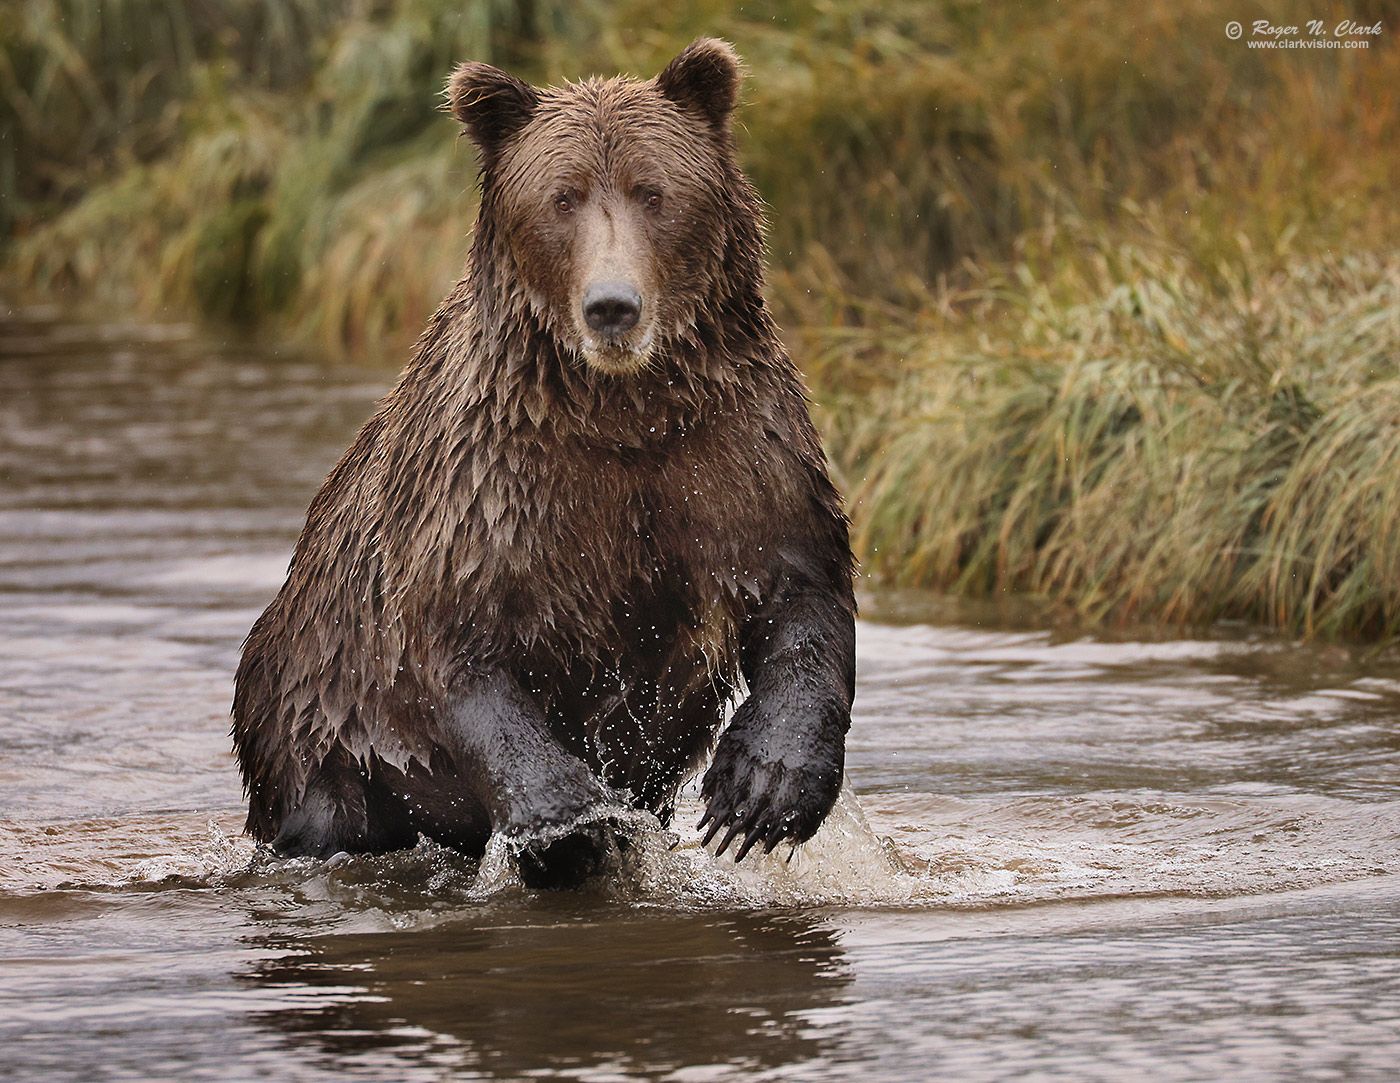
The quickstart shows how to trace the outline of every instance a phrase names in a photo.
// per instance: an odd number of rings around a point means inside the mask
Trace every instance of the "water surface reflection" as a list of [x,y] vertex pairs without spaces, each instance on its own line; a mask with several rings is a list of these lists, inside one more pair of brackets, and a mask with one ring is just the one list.
[[494,1078],[513,1079],[555,1072],[651,1078],[685,1068],[764,1072],[821,1060],[831,1043],[805,1022],[809,1012],[837,1007],[851,979],[836,930],[819,918],[801,913],[674,913],[539,899],[527,909],[490,909],[424,929],[339,934],[295,939],[272,937],[258,945],[289,953],[257,963],[244,980],[261,988],[324,991],[308,1010],[282,1008],[257,1016],[262,1024],[284,1031],[299,1047],[309,1038],[331,1058],[356,1057],[369,1050],[391,1053],[409,1064],[470,1067]]

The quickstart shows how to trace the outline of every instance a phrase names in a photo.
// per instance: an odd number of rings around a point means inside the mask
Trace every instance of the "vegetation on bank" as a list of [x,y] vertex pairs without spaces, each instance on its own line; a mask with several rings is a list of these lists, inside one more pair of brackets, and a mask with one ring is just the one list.
[[694,0],[656,31],[652,6],[529,0],[238,0],[188,6],[164,0],[31,0],[0,12],[0,252],[8,291],[105,299],[148,313],[180,312],[265,325],[336,353],[381,354],[392,367],[462,266],[474,204],[472,151],[435,107],[445,73],[460,58],[490,59],[538,82],[612,70],[651,74],[693,36],[715,33],[734,41],[750,66],[740,133],[745,163],[772,208],[772,289],[850,499],[865,569],[894,580],[977,594],[1012,591],[1044,594],[1088,617],[1200,622],[1227,615],[1323,636],[1394,636],[1400,629],[1400,213],[1393,196],[1400,178],[1400,9],[1378,1],[1322,12],[1288,0],[1272,5],[1275,24],[1383,23],[1368,50],[1258,51],[1225,36],[1234,0],[1138,5],[871,0]]
[[1368,255],[1324,256],[1271,270],[1244,256],[1245,275],[1212,288],[1179,253],[1127,248],[1095,296],[1073,305],[1056,305],[1039,286],[1025,285],[1014,315],[1002,314],[991,337],[971,322],[879,346],[878,353],[902,356],[903,375],[859,399],[836,395],[831,426],[854,512],[858,548],[868,562],[903,581],[939,584],[974,596],[1013,591],[1047,596],[1092,619],[1133,617],[1196,623],[1229,616],[1308,634],[1392,638],[1400,631],[1400,258]]

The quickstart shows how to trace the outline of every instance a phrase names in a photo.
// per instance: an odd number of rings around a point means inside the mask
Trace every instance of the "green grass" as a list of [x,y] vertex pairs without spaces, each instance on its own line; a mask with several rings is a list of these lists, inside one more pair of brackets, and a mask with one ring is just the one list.
[[616,70],[649,76],[693,36],[715,33],[735,41],[749,68],[738,132],[745,163],[771,207],[771,295],[817,398],[817,415],[851,501],[860,556],[874,575],[970,595],[1037,594],[1092,620],[1206,621],[1229,615],[1316,636],[1395,637],[1400,620],[1395,453],[1400,160],[1400,10],[1382,0],[1323,10],[1292,0],[1269,5],[1273,22],[1380,20],[1386,30],[1368,51],[1259,52],[1224,37],[1225,22],[1246,16],[1232,0],[1123,7],[1103,0],[985,4],[964,0],[691,0],[656,28],[654,4],[537,0],[239,0],[190,6],[157,0],[30,0],[0,13],[0,281],[9,296],[79,297],[156,315],[179,313],[240,322],[396,367],[433,306],[460,273],[475,205],[472,151],[435,107],[446,71],[460,58],[490,59],[538,82]]

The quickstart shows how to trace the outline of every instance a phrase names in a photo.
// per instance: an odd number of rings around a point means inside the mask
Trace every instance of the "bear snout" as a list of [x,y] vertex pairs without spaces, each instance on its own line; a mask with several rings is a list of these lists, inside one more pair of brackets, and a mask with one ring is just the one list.
[[589,328],[609,338],[617,338],[636,326],[641,317],[642,299],[636,289],[626,282],[608,281],[591,284],[585,292],[582,303],[584,321]]

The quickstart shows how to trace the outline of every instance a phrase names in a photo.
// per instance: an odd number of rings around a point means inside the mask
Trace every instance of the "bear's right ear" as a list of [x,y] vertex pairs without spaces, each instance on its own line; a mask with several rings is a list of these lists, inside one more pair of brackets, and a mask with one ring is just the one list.
[[458,66],[449,79],[446,90],[449,111],[464,125],[464,130],[486,157],[491,157],[502,142],[527,124],[539,103],[539,97],[532,87],[498,68],[479,62],[465,62]]

